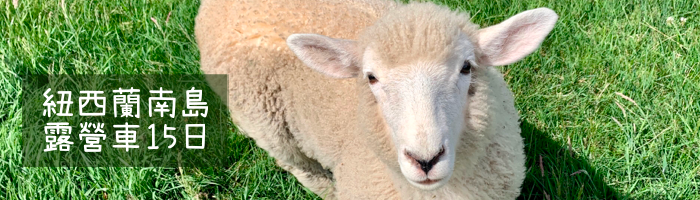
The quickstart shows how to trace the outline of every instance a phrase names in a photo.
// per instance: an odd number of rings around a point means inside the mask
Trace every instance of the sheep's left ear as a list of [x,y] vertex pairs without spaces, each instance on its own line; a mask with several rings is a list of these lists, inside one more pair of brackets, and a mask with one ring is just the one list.
[[507,65],[518,61],[531,53],[539,47],[541,43],[553,28],[559,16],[553,10],[546,8],[538,8],[522,12],[498,24],[479,30],[477,42],[480,50],[480,55],[477,55],[478,63],[490,66],[496,66]]
[[357,42],[351,40],[337,39],[315,34],[292,34],[287,39],[287,44],[297,57],[305,63],[309,67],[328,76],[335,78],[347,78],[354,77],[360,72],[359,61],[359,52],[357,46]]

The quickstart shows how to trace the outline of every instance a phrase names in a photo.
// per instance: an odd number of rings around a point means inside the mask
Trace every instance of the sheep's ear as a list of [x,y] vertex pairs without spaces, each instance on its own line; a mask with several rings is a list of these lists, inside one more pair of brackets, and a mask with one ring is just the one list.
[[498,66],[511,64],[523,58],[531,53],[539,47],[541,43],[553,28],[559,16],[549,8],[538,8],[522,12],[498,24],[479,30],[477,42],[480,50],[480,54],[477,58],[481,64],[492,66]]
[[357,49],[357,42],[350,40],[337,39],[315,34],[292,34],[287,39],[287,44],[300,60],[313,69],[331,77],[338,78],[348,78],[356,76],[360,72],[359,63],[359,52]]

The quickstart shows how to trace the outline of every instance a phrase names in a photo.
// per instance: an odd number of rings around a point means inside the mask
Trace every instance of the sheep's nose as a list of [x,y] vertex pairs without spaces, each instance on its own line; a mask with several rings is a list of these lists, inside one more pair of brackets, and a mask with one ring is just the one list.
[[417,163],[422,171],[427,175],[434,165],[438,162],[440,157],[444,154],[444,147],[440,149],[440,150],[437,154],[430,159],[428,160],[417,159],[412,153],[406,151],[406,156],[410,159],[411,159]]

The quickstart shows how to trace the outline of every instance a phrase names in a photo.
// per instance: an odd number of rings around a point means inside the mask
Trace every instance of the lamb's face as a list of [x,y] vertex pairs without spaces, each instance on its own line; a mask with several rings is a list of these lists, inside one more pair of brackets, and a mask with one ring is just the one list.
[[525,11],[497,25],[479,29],[466,21],[468,17],[430,3],[414,3],[398,8],[388,13],[374,25],[365,30],[358,41],[331,38],[313,34],[294,34],[287,38],[287,45],[305,64],[319,72],[335,78],[359,77],[367,81],[360,87],[369,87],[379,105],[381,114],[388,126],[398,158],[399,170],[410,183],[421,189],[432,190],[444,185],[453,173],[455,159],[464,159],[455,153],[460,142],[460,135],[464,133],[470,84],[473,79],[470,67],[483,67],[505,65],[518,61],[535,50],[553,28],[558,16],[550,9],[542,8]]
[[475,64],[474,45],[468,40],[466,35],[462,34],[450,55],[446,58],[414,61],[400,66],[386,66],[371,47],[364,52],[362,74],[365,78],[381,109],[381,113],[390,129],[398,159],[401,172],[410,183],[421,189],[430,190],[437,188],[445,184],[451,176],[454,166],[456,149],[460,136],[464,129],[464,120],[468,96],[468,92],[472,78],[471,69]]

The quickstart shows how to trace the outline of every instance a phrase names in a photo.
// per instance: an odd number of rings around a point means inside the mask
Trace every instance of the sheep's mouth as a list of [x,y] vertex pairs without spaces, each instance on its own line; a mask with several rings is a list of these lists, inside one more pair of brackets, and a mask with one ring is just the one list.
[[431,185],[438,182],[442,180],[442,179],[433,180],[429,179],[428,179],[418,182],[419,184],[426,185]]

